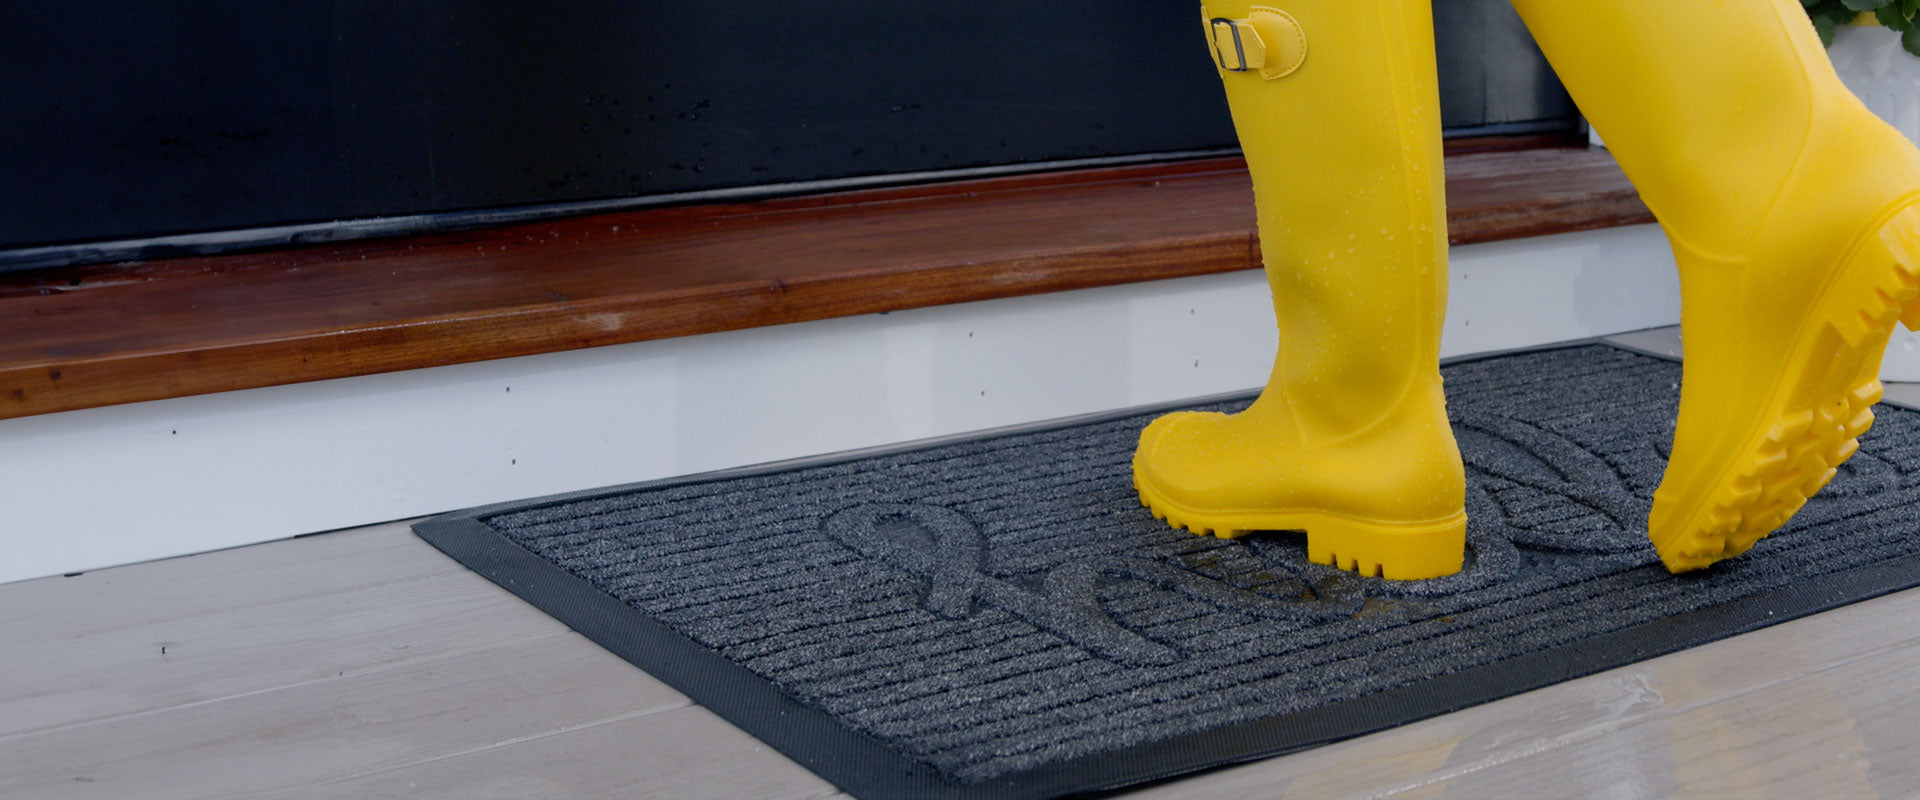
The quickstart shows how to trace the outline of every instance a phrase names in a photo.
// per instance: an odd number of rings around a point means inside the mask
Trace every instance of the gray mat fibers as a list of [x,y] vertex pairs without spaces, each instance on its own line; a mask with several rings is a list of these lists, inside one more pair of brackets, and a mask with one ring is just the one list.
[[1308,563],[1299,533],[1264,533],[1228,542],[1175,531],[1149,517],[1130,489],[1128,464],[1137,433],[1151,415],[954,443],[849,462],[525,508],[485,520],[508,538],[782,688],[785,693],[960,781],[981,781],[1079,756],[1334,703],[1920,550],[1911,506],[1920,495],[1920,414],[1881,405],[1877,425],[1829,489],[1747,556],[1691,577],[1666,574],[1645,539],[1644,519],[1661,471],[1677,400],[1678,364],[1598,345],[1501,357],[1447,367],[1445,386],[1469,472],[1470,562],[1460,575],[1424,582],[1390,583]]

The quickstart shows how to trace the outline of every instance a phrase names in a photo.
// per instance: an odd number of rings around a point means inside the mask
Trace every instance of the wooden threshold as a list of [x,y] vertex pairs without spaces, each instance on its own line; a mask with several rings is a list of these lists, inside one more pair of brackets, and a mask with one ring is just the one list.
[[[466,232],[333,244],[266,252],[0,274],[0,418],[351,376],[961,302],[1256,268],[1259,264],[1249,177],[1239,159],[1216,159],[842,193],[756,202],[610,213]],[[1457,245],[1653,221],[1606,151],[1577,146],[1506,151],[1455,150],[1446,157],[1450,240]]]

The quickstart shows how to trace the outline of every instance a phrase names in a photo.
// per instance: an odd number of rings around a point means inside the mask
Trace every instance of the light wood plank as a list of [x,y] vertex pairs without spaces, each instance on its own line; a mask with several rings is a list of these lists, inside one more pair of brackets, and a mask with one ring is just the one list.
[[1920,409],[1920,383],[1886,383],[1885,388],[1885,401],[1894,404],[1909,408]]
[[405,521],[175,558],[94,571],[71,577],[49,577],[0,585],[0,641],[11,647],[31,647],[43,642],[156,624],[168,620],[314,595],[351,591],[397,581],[466,570],[413,535]]
[[[1920,671],[1920,647],[1911,644],[1868,659],[1810,673],[1760,691],[1746,693],[1670,715],[1652,717],[1592,737],[1537,750],[1519,750],[1495,768],[1468,771],[1389,795],[1402,798],[1754,797],[1920,797],[1920,693],[1913,690]],[[1716,683],[1736,664],[1696,662],[1689,679],[1701,684]]]
[[276,800],[341,797],[470,800],[641,797],[664,800],[802,800],[835,794],[831,785],[702,708],[691,706],[518,742],[355,779],[262,796]]
[[171,798],[242,797],[385,770],[583,726],[613,718],[686,706],[687,698],[574,633],[555,633],[476,653],[464,653],[152,713],[0,740],[0,797],[71,798]]
[[1655,353],[1674,358],[1681,358],[1681,342],[1679,325],[1628,332],[1604,337],[1605,341],[1631,348]]
[[[524,638],[566,631],[566,627],[474,574],[456,572],[268,603],[237,603],[229,610],[162,620],[145,625],[47,642],[28,648],[7,646],[0,656],[0,736],[208,701],[465,651],[478,651]],[[121,599],[132,608],[144,602],[136,595]]]
[[[1920,630],[1909,622],[1920,615],[1920,590],[1908,590],[1754,632],[1371,735],[1295,754],[1167,783],[1137,793],[1138,797],[1241,798],[1277,792],[1283,787],[1304,797],[1374,796],[1433,781],[1437,776],[1495,768],[1520,753],[1563,747],[1643,720],[1670,716],[1732,697],[1750,694],[1766,695],[1768,688],[1841,665],[1867,661],[1920,644]],[[1920,684],[1920,669],[1905,676],[1907,686]],[[1920,741],[1920,724],[1906,738]]]

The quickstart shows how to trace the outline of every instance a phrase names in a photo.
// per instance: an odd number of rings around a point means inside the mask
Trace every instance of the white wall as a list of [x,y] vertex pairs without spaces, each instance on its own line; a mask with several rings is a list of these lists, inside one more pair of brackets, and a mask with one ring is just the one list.
[[[0,421],[0,582],[197,552],[497,502],[1243,389],[1263,382],[1275,346],[1268,298],[1261,274],[1251,271],[866,316],[79,411]],[[1543,343],[1675,323],[1679,312],[1672,262],[1656,226],[1642,226],[1455,248],[1445,353],[1457,354]]]

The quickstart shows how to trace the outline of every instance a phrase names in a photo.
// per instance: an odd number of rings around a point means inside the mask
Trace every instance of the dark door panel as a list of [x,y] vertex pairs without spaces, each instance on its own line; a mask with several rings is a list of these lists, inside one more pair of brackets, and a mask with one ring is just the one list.
[[[10,0],[0,10],[0,270],[112,253],[65,245],[269,226],[403,216],[380,233],[479,220],[468,211],[614,200],[633,204],[771,193],[866,180],[1222,151],[1235,145],[1194,3],[1140,0],[979,0],[967,3],[861,0],[651,2],[491,0],[306,0]],[[1503,0],[1441,0],[1437,12],[1445,121],[1452,131],[1562,129],[1575,125],[1572,106]]]

